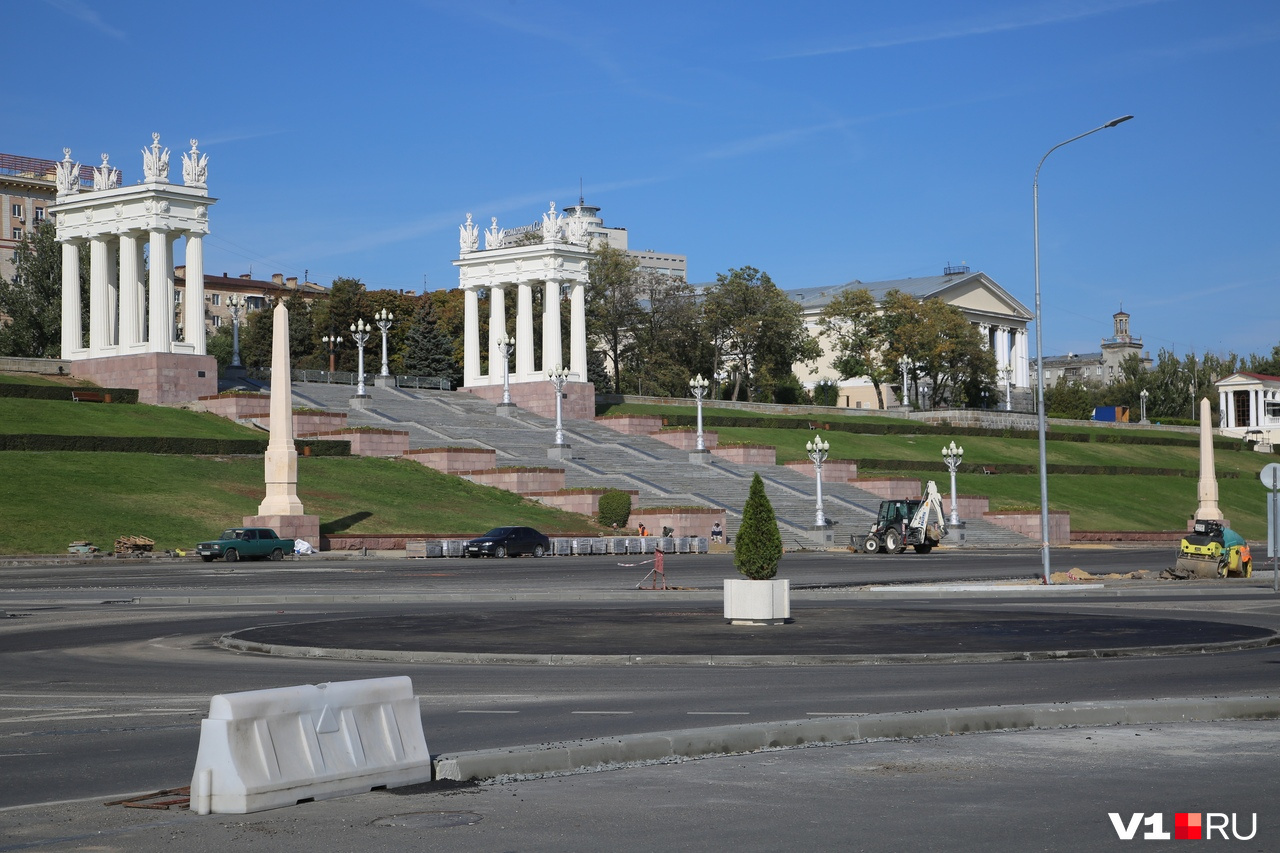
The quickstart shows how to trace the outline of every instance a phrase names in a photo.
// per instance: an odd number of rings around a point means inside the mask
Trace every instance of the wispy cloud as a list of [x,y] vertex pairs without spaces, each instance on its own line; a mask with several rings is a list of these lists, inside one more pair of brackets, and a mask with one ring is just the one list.
[[1113,13],[1135,7],[1167,2],[1167,0],[1087,0],[1083,2],[1054,2],[1003,10],[1001,14],[940,24],[926,29],[901,29],[847,43],[814,47],[787,52],[770,57],[774,59],[805,58],[973,37],[1070,22]]
[[110,25],[100,17],[97,11],[81,0],[44,0],[49,5],[112,38],[122,41],[127,41],[127,34],[123,31]]

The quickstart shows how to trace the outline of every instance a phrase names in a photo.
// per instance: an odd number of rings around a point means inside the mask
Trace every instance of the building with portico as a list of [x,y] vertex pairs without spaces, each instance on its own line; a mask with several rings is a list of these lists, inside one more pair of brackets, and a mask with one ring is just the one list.
[[[998,386],[1002,400],[1021,410],[1029,410],[1031,379],[1027,327],[1034,315],[984,272],[973,272],[966,266],[946,266],[942,275],[873,282],[851,281],[840,285],[800,288],[787,291],[787,295],[801,306],[806,328],[823,345],[824,355],[815,361],[795,365],[794,370],[809,389],[822,380],[838,384],[838,406],[850,408],[877,408],[878,402],[872,382],[864,377],[841,378],[833,363],[836,356],[833,347],[825,341],[818,322],[824,309],[841,293],[848,290],[867,289],[878,302],[893,289],[923,300],[939,299],[958,308],[979,331],[996,358]],[[899,405],[890,386],[884,385],[885,406]]]
[[1222,434],[1251,441],[1257,444],[1273,446],[1280,441],[1280,377],[1247,372],[1236,372],[1219,380],[1215,384],[1219,394],[1220,430]]

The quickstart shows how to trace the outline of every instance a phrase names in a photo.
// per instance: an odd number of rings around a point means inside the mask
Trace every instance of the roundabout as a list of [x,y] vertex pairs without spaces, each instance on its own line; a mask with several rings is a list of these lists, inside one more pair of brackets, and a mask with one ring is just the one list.
[[878,606],[849,602],[829,606],[796,604],[792,620],[781,626],[735,626],[726,624],[717,607],[685,601],[674,607],[534,605],[428,609],[408,615],[386,615],[259,626],[227,633],[217,643],[225,649],[291,657],[430,663],[569,665],[834,665],[1003,661],[1196,654],[1280,645],[1280,635],[1267,628],[1223,622],[1113,614],[1101,615],[1032,608],[1009,609],[991,606]]

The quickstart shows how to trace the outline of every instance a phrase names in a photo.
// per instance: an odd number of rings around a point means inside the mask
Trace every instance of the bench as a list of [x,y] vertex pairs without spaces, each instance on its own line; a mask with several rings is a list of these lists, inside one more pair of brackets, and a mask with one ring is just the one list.
[[998,470],[992,466],[983,466],[982,471],[983,475],[993,475],[998,474]]
[[110,402],[109,395],[106,395],[101,392],[94,391],[72,390],[71,394],[73,402]]

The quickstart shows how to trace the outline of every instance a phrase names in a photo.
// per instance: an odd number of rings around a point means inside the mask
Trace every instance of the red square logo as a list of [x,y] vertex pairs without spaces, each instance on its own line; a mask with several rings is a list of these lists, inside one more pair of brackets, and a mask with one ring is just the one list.
[[1202,813],[1175,813],[1175,826],[1174,839],[1202,840]]

